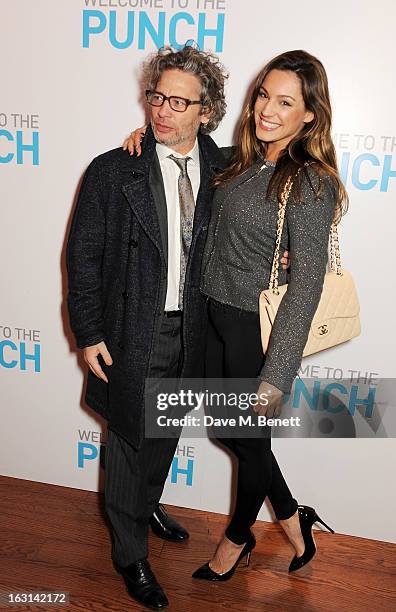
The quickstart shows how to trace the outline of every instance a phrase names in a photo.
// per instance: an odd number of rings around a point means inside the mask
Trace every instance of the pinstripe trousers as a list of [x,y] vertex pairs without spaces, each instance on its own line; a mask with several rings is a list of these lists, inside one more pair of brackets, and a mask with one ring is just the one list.
[[[118,565],[123,567],[148,556],[148,528],[149,520],[160,499],[164,485],[178,442],[178,438],[145,438],[140,448],[136,449],[117,433],[109,429],[106,450],[104,495],[105,501],[105,509],[111,524],[112,546],[112,559]],[[149,378],[177,378],[181,360],[181,316],[168,318],[163,318],[157,344],[153,351]]]

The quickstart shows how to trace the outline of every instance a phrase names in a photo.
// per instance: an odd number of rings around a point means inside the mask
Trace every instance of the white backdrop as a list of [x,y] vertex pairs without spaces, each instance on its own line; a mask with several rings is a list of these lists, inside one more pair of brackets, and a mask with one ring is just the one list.
[[[142,59],[158,45],[193,40],[218,53],[231,74],[227,88],[228,115],[213,137],[220,146],[230,144],[248,85],[267,60],[283,51],[302,48],[320,57],[328,71],[334,114],[334,135],[343,176],[351,198],[350,210],[341,227],[343,265],[352,271],[360,294],[363,333],[357,340],[303,361],[306,375],[315,364],[320,377],[348,377],[351,370],[383,377],[393,377],[394,348],[393,301],[395,297],[392,242],[395,220],[392,206],[396,182],[396,128],[394,116],[395,85],[393,44],[396,9],[393,1],[348,0],[323,3],[306,0],[267,4],[259,0],[101,0],[1,0],[0,188],[1,270],[0,353],[1,410],[0,445],[1,474],[95,491],[100,486],[99,447],[104,425],[82,402],[83,370],[76,357],[66,315],[64,249],[74,198],[82,173],[93,156],[120,145],[130,128],[140,125],[145,113],[140,105],[137,75]],[[396,440],[373,438],[349,439],[274,440],[274,450],[298,502],[312,505],[337,532],[396,542],[394,473]],[[169,503],[227,513],[230,505],[231,460],[208,440],[182,439],[162,498]],[[259,517],[267,521],[271,514],[265,505]]]

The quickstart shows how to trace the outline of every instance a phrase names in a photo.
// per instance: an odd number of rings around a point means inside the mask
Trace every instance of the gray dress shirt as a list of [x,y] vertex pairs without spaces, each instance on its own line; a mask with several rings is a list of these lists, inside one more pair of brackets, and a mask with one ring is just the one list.
[[[260,292],[268,287],[275,244],[278,204],[275,196],[267,197],[266,192],[276,164],[260,160],[241,175],[216,190],[213,203],[212,214],[203,261],[201,289],[203,293],[220,302],[248,311],[257,312]],[[288,282],[288,290],[280,305],[273,328],[264,366],[259,377],[285,392],[289,392],[300,365],[310,326],[321,296],[328,255],[328,240],[335,209],[336,195],[332,178],[327,175],[320,178],[314,169],[308,168],[308,178],[303,177],[301,189],[302,201],[297,203],[291,196],[287,205],[281,243],[281,255],[286,248],[290,251],[291,262],[289,279],[286,272],[279,265],[279,285]],[[320,180],[322,183],[320,195],[316,196]]]

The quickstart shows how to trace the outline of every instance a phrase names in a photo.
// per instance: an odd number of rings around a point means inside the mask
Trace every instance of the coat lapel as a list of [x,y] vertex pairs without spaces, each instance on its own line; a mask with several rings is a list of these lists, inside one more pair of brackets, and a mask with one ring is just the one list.
[[203,222],[209,217],[211,208],[213,190],[211,186],[211,182],[215,174],[226,168],[226,162],[220,150],[211,138],[199,135],[198,139],[200,150],[200,186],[197,199],[194,217],[193,236],[198,232]]
[[163,179],[158,157],[156,153],[153,158],[153,162],[150,170],[149,181],[150,188],[156,208],[159,222],[162,244],[162,245],[166,261],[168,257],[168,228],[167,205]]
[[[167,258],[167,217],[166,200],[162,176],[155,148],[156,144],[151,128],[147,129],[141,157],[131,157],[126,151],[122,170],[125,174],[125,180],[121,188],[129,205],[139,221],[143,228],[157,247],[166,264]],[[212,197],[211,182],[215,173],[225,168],[226,162],[220,150],[210,137],[199,134],[198,139],[200,151],[200,185],[195,209],[193,231],[193,240],[204,221],[208,219],[210,212]]]
[[148,128],[141,157],[131,157],[126,151],[122,171],[125,176],[121,189],[130,207],[144,230],[156,246],[165,260],[165,256],[157,206],[149,183],[150,172],[153,165],[155,154],[155,141],[151,129]]

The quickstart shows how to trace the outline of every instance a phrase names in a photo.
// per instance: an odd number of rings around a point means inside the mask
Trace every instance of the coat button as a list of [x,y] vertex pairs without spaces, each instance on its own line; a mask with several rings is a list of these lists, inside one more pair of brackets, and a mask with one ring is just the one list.
[[118,342],[118,346],[120,349],[124,349],[124,344],[122,342]]
[[127,291],[123,291],[122,293],[122,297],[125,299],[128,299],[129,297],[129,293]]
[[138,246],[138,242],[136,240],[132,239],[129,242],[129,248],[136,248]]

